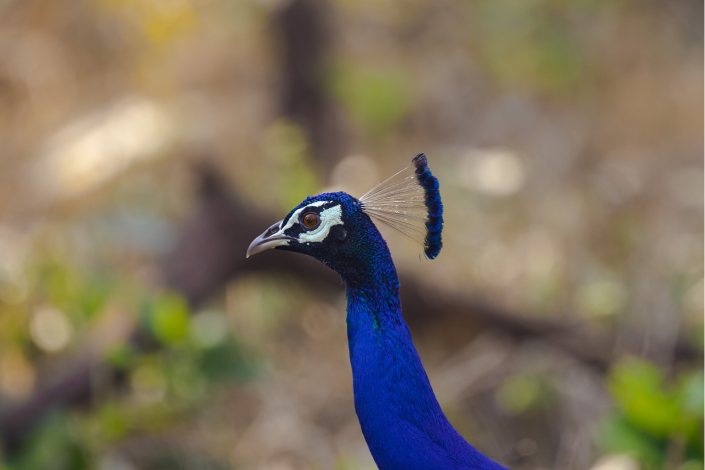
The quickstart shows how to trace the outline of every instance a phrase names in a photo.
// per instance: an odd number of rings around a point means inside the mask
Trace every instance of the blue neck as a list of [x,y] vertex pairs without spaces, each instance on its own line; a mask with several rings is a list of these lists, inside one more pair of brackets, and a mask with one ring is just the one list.
[[374,240],[368,247],[363,276],[350,277],[343,275],[347,285],[347,321],[349,349],[353,375],[355,406],[363,433],[376,463],[381,470],[464,469],[487,470],[504,468],[485,457],[471,446],[456,432],[441,410],[412,341],[409,330],[402,317],[399,296],[399,284],[395,268],[385,242],[376,232]]

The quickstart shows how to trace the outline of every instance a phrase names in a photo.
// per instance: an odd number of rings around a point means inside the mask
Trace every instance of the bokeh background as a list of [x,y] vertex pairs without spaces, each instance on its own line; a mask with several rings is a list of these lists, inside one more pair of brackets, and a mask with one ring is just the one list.
[[475,446],[515,469],[703,469],[703,3],[697,0],[504,0],[387,2],[342,0],[2,0],[0,4],[0,464],[1,470],[273,469],[374,469],[354,415],[345,330],[343,289],[337,279],[309,259],[286,253],[266,253],[245,261],[247,243],[307,195],[338,187],[359,194],[424,150],[441,182],[447,213],[444,250],[437,262],[423,260],[417,245],[386,231],[400,272],[405,315],[438,396],[450,419]]

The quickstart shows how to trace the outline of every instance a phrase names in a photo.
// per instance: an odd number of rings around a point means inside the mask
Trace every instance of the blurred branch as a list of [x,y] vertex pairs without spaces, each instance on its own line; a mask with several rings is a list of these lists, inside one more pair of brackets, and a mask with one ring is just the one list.
[[73,366],[72,370],[45,387],[25,402],[7,412],[0,417],[0,428],[2,440],[5,450],[9,453],[18,450],[34,426],[52,410],[61,406],[85,404],[89,402],[92,391],[92,379],[94,372],[95,364],[83,362]]

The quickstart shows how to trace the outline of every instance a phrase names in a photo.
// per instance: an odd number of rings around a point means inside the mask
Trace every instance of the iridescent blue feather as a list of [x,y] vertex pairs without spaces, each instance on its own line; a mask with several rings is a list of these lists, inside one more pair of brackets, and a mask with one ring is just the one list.
[[432,174],[428,165],[427,158],[424,153],[420,153],[412,159],[415,166],[415,172],[417,180],[424,190],[424,200],[428,213],[425,225],[426,229],[426,236],[424,242],[424,252],[429,259],[433,259],[438,256],[442,247],[443,213],[443,205],[440,194],[438,179]]

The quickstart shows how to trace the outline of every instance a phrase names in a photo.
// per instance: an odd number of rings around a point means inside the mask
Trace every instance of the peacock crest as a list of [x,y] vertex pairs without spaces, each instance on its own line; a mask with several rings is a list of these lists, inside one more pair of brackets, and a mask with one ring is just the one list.
[[378,184],[359,198],[363,211],[375,220],[405,235],[423,246],[426,257],[433,259],[437,257],[442,247],[443,209],[438,180],[431,172],[425,154],[420,153],[412,159],[410,164]]

